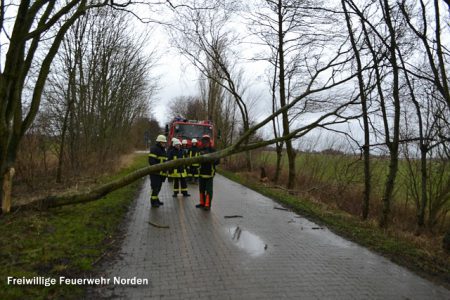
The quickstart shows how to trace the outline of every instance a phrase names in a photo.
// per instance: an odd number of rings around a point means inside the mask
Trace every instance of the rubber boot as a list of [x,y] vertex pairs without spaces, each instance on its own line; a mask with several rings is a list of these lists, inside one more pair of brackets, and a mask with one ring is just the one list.
[[196,205],[196,208],[203,208],[205,205],[204,198],[204,194],[202,193],[200,193],[200,203]]
[[206,194],[206,199],[204,209],[205,211],[209,211],[211,206],[211,203],[209,194]]

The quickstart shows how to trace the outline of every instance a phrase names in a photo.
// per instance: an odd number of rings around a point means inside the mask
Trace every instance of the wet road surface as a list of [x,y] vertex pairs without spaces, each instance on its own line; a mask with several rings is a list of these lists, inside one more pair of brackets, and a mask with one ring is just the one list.
[[[115,261],[105,263],[101,268],[103,277],[148,278],[148,285],[125,286],[112,284],[91,289],[88,294],[89,299],[94,297],[118,299],[351,299],[450,299],[450,291],[419,277],[411,272],[364,248],[344,239],[292,212],[273,208],[281,206],[266,197],[218,175],[214,180],[214,199],[211,212],[206,212],[194,207],[198,200],[198,185],[189,185],[190,198],[172,198],[171,184],[166,181],[160,194],[164,206],[152,209],[149,202],[150,188],[149,179],[145,182],[135,205],[130,211],[127,233],[118,257]],[[156,224],[170,227],[160,228],[149,225],[149,221]],[[231,218],[225,216],[243,216]]]

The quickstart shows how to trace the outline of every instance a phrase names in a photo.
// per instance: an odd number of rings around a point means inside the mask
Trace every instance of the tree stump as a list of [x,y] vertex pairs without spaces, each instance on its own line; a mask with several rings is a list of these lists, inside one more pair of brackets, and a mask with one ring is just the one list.
[[266,175],[265,168],[264,167],[260,167],[261,172],[260,173],[260,177],[261,179],[267,177]]
[[5,173],[3,178],[2,189],[2,193],[1,197],[2,201],[2,212],[5,213],[9,213],[11,209],[11,197],[12,183],[12,179],[15,173],[15,169],[13,168],[9,168]]
[[268,178],[267,178],[265,169],[264,167],[260,167],[261,172],[260,173],[260,181],[263,182],[268,182]]
[[443,249],[448,253],[450,253],[450,228],[445,235],[443,239]]

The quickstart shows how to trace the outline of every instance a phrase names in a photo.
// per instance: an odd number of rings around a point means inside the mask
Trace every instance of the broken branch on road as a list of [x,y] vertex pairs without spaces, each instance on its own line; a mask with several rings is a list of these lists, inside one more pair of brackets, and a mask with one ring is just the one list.
[[153,226],[157,228],[162,228],[166,229],[171,228],[167,225],[162,225],[149,221],[148,223]]
[[285,211],[289,211],[289,209],[288,208],[278,207],[273,207],[273,209],[281,210]]
[[225,219],[232,218],[243,218],[243,216],[241,215],[227,215],[229,216],[224,216]]

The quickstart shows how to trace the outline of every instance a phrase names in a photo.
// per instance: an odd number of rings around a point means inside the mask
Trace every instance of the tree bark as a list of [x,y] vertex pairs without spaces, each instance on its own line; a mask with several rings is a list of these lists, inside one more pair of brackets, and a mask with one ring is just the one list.
[[400,111],[399,80],[399,71],[396,53],[397,49],[396,32],[393,26],[391,15],[391,9],[388,0],[383,0],[384,18],[389,31],[390,38],[389,51],[389,60],[392,66],[393,84],[392,93],[394,108],[393,136],[391,141],[387,142],[390,154],[390,159],[388,175],[386,180],[384,193],[382,199],[383,205],[382,214],[379,223],[380,227],[387,227],[389,219],[390,209],[394,187],[398,169],[398,153],[399,145],[400,123]]
[[72,109],[73,103],[75,100],[76,95],[74,78],[75,72],[75,66],[72,70],[72,65],[69,69],[69,79],[67,91],[67,109],[66,109],[63,121],[61,133],[61,138],[58,156],[58,163],[56,179],[56,183],[61,183],[62,171],[63,162],[64,156],[64,152],[66,139],[66,135],[69,123],[69,119]]
[[245,153],[246,161],[246,167],[248,172],[251,172],[253,168],[252,163],[251,153],[250,151],[246,151]]
[[[1,102],[0,115],[0,174],[7,174],[14,165],[19,144],[25,133],[30,127],[38,112],[44,87],[48,76],[51,64],[67,31],[71,26],[86,10],[86,0],[74,1],[63,7],[58,13],[60,17],[47,20],[54,6],[54,2],[49,3],[39,20],[35,19],[40,8],[46,4],[45,2],[35,3],[36,7],[29,7],[27,1],[22,1],[19,7],[6,56],[4,71],[0,75],[0,98]],[[24,114],[22,108],[22,95],[26,78],[32,64],[42,33],[47,30],[60,18],[66,14],[78,3],[77,9],[65,21],[58,30],[40,65],[39,72],[35,80],[28,113]],[[0,193],[5,195],[2,200],[9,201],[8,191],[3,191],[3,180]],[[32,24],[37,22],[37,28],[30,32]],[[27,42],[30,46],[26,49]]]
[[[278,0],[278,42],[279,70],[279,77],[280,91],[279,89],[280,103],[281,107],[285,106],[287,102],[286,95],[285,72],[284,49],[284,42],[283,19],[282,11],[283,7],[283,0]],[[291,140],[286,140],[286,149],[288,160],[288,180],[287,189],[293,189],[295,185],[296,174],[295,165],[296,154],[293,148]],[[289,124],[289,120],[288,111],[284,111],[282,114],[283,135],[288,135],[290,131]]]
[[11,197],[12,187],[12,183],[13,177],[15,173],[15,169],[11,167],[7,169],[7,170],[3,175],[1,179],[2,184],[2,188],[0,197],[2,206],[2,213],[9,213],[11,209],[11,203],[12,205]]
[[450,91],[449,87],[445,60],[443,52],[443,47],[441,41],[441,28],[439,4],[439,0],[434,0],[435,16],[435,20],[436,24],[435,27],[436,49],[436,53],[438,57],[440,73],[442,80],[442,87],[444,92],[443,95],[450,109]]
[[357,75],[360,95],[362,112],[364,135],[364,146],[362,147],[363,151],[364,165],[364,188],[362,206],[362,219],[366,220],[369,214],[369,210],[371,187],[370,155],[370,134],[369,119],[367,105],[367,100],[364,81],[362,71],[362,64],[359,50],[356,43],[350,17],[344,0],[341,1],[345,15],[347,27],[350,39],[357,64]]
[[[428,29],[427,12],[426,3],[422,0],[420,0],[420,4],[422,17],[422,31],[419,31],[411,22],[410,16],[403,3],[399,6],[409,26],[412,30],[423,43],[431,70],[430,78],[432,79],[435,86],[446,102],[448,107],[450,108],[450,92],[448,84],[448,77],[446,72],[441,41],[440,15],[439,4],[439,0],[434,0],[435,33],[435,37],[432,42],[427,34]],[[438,63],[435,62],[435,54],[438,58]],[[447,5],[450,2],[446,1]]]
[[[283,143],[281,142],[277,143],[276,144],[276,156],[277,154],[276,168],[273,180],[276,185],[278,183],[281,170]],[[278,58],[278,54],[280,53],[277,53],[275,59],[273,79],[272,86],[272,112],[274,113],[276,110],[276,82],[277,74]],[[276,139],[279,135],[279,129],[278,118],[273,118],[272,123],[274,135]]]
[[283,147],[283,143],[277,143],[276,146],[276,151],[277,157],[275,174],[273,179],[275,184],[277,184],[279,179],[279,176],[281,171],[282,153]]
[[424,226],[425,222],[425,212],[428,200],[427,197],[427,157],[428,147],[424,144],[423,143],[423,139],[421,139],[421,144],[420,148],[421,154],[421,192],[420,207],[419,207],[417,223],[419,232],[421,231]]
[[448,253],[450,253],[450,227],[449,229],[445,235],[443,241],[443,249]]
[[20,209],[37,209],[39,210],[69,205],[89,202],[100,199],[111,192],[127,185],[143,177],[152,173],[158,173],[162,170],[168,170],[183,165],[213,161],[225,156],[240,152],[241,151],[229,147],[227,149],[210,154],[192,158],[182,159],[171,161],[165,163],[149,166],[130,173],[123,177],[87,191],[79,193],[71,193],[59,195],[54,195],[38,199],[24,205],[15,206],[11,207],[13,211]]
[[415,95],[412,83],[409,77],[403,57],[404,56],[399,52],[399,58],[403,69],[406,82],[410,92],[410,96],[416,111],[419,130],[419,145],[421,157],[420,160],[421,165],[420,169],[421,177],[421,187],[420,185],[421,192],[420,199],[418,199],[417,226],[416,234],[420,234],[424,226],[425,222],[425,215],[426,207],[428,202],[427,191],[427,154],[429,150],[428,145],[425,139],[424,132],[424,124],[422,116],[421,106]]

